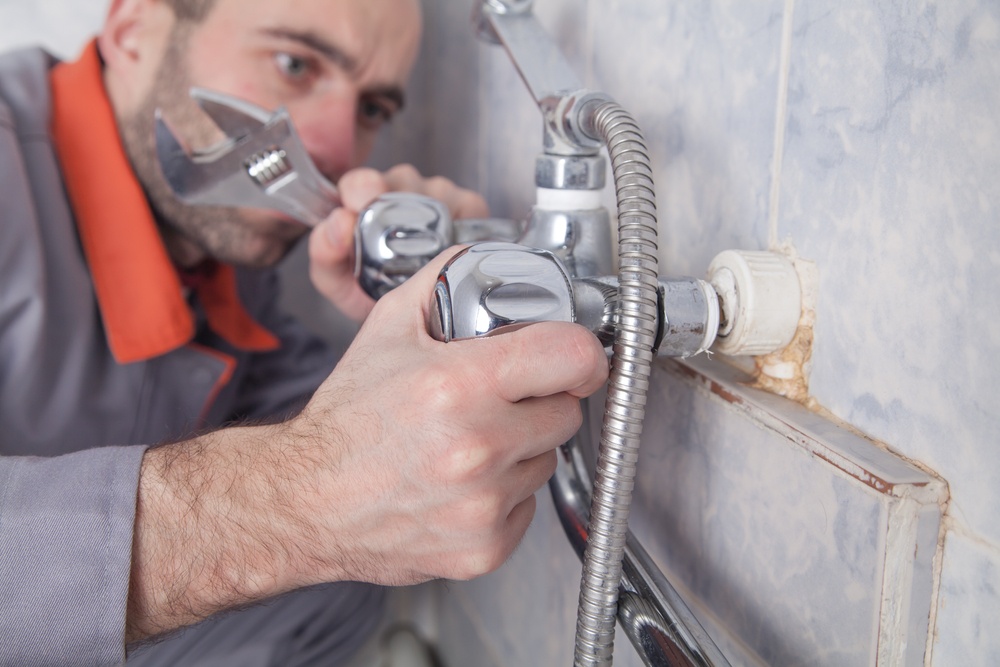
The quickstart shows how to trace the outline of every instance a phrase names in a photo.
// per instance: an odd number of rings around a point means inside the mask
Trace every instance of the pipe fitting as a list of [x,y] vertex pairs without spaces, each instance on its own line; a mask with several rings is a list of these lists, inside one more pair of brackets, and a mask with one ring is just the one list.
[[606,181],[606,160],[601,156],[574,156],[558,155],[545,153],[540,155],[536,160],[535,181],[537,187],[547,189],[576,190],[602,190]]
[[606,94],[583,90],[561,91],[557,94],[546,97],[539,102],[545,121],[544,147],[546,153],[561,155],[596,155],[604,144],[596,130],[597,122],[596,117],[597,111],[612,100]]
[[720,304],[720,325],[714,351],[731,356],[768,354],[787,346],[795,335],[801,314],[801,289],[798,276],[792,263],[788,258],[772,252],[727,250],[716,256],[708,268],[708,278],[718,295]]

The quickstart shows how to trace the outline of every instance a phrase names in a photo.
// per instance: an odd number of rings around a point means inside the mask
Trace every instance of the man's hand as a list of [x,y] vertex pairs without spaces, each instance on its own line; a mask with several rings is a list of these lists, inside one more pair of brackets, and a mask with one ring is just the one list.
[[447,251],[377,303],[339,365],[300,414],[284,424],[226,429],[192,441],[149,450],[141,473],[128,622],[131,640],[190,623],[214,612],[314,583],[344,580],[400,585],[440,578],[467,579],[494,570],[506,560],[523,535],[535,511],[534,493],[552,475],[556,464],[554,449],[578,430],[582,417],[578,399],[595,391],[607,380],[607,360],[600,342],[585,328],[569,323],[540,323],[489,338],[441,343],[426,333],[432,290],[438,272],[453,251]]
[[357,321],[362,321],[372,309],[374,301],[361,290],[354,277],[354,231],[359,212],[381,195],[393,191],[404,191],[427,195],[438,199],[448,207],[453,219],[488,217],[488,209],[482,197],[472,191],[460,188],[449,180],[441,177],[423,178],[411,165],[399,165],[384,173],[365,168],[352,170],[342,177],[338,184],[342,205],[312,232],[309,240],[310,274],[316,289],[348,316]]
[[405,283],[379,301],[340,364],[290,427],[304,436],[296,442],[300,458],[314,462],[305,478],[296,479],[295,485],[309,489],[310,522],[302,553],[309,568],[324,564],[314,572],[303,571],[304,583],[336,577],[396,585],[410,584],[440,577],[466,579],[494,570],[504,562],[523,535],[535,511],[534,492],[548,480],[556,466],[555,448],[570,438],[581,425],[580,398],[596,391],[606,381],[608,369],[605,351],[594,335],[578,325],[545,322],[493,337],[441,344],[426,333],[433,287],[438,272],[451,252],[447,251]]

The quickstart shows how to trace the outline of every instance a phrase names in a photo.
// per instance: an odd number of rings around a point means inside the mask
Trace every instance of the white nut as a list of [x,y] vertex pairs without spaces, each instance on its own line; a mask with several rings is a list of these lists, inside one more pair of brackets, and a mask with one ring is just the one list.
[[708,279],[719,295],[722,322],[713,350],[731,356],[768,354],[789,345],[796,332],[801,313],[801,290],[797,274],[791,262],[784,256],[772,252],[727,250],[716,256],[709,266]]

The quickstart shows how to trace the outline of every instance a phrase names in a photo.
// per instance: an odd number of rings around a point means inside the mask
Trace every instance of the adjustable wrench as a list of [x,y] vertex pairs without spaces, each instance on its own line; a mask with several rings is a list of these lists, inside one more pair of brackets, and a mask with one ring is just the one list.
[[[276,210],[312,227],[322,221],[341,203],[335,186],[319,172],[300,139],[285,108],[272,112],[246,101],[213,91],[193,87],[189,94],[227,137],[216,145],[187,153],[157,109],[155,126],[156,152],[163,174],[176,197],[187,204]],[[415,193],[388,193],[362,212],[356,233],[357,253],[356,275],[367,292],[377,298],[407,278],[454,241],[449,212],[441,202]]]
[[188,204],[269,209],[284,213],[310,226],[314,226],[327,217],[340,203],[336,188],[318,171],[297,134],[286,109],[281,108],[272,113],[260,107],[228,95],[193,87],[189,94],[226,135],[226,139],[211,147],[188,154],[157,110],[155,133],[157,154],[164,176],[178,199]]
[[[295,130],[286,108],[273,112],[232,96],[194,87],[189,94],[227,137],[216,145],[187,153],[157,109],[155,131],[157,157],[164,175],[177,198],[187,204],[276,210],[312,227],[323,220],[341,203],[335,186],[319,172]],[[385,294],[450,245],[489,239],[512,241],[521,234],[518,222],[497,219],[465,220],[455,227],[446,206],[436,200],[422,195],[401,192],[385,194],[360,213],[356,236],[356,275],[364,290],[375,299]]]

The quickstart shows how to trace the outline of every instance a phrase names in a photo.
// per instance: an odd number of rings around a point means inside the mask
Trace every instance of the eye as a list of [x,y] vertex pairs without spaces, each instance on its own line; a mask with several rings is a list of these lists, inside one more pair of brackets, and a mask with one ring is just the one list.
[[300,81],[308,77],[313,72],[315,68],[312,62],[308,59],[284,52],[277,52],[274,57],[275,63],[282,74],[290,80]]
[[358,110],[358,121],[364,127],[372,130],[376,130],[386,123],[390,122],[396,111],[395,105],[375,99],[369,98],[363,98],[359,101]]

